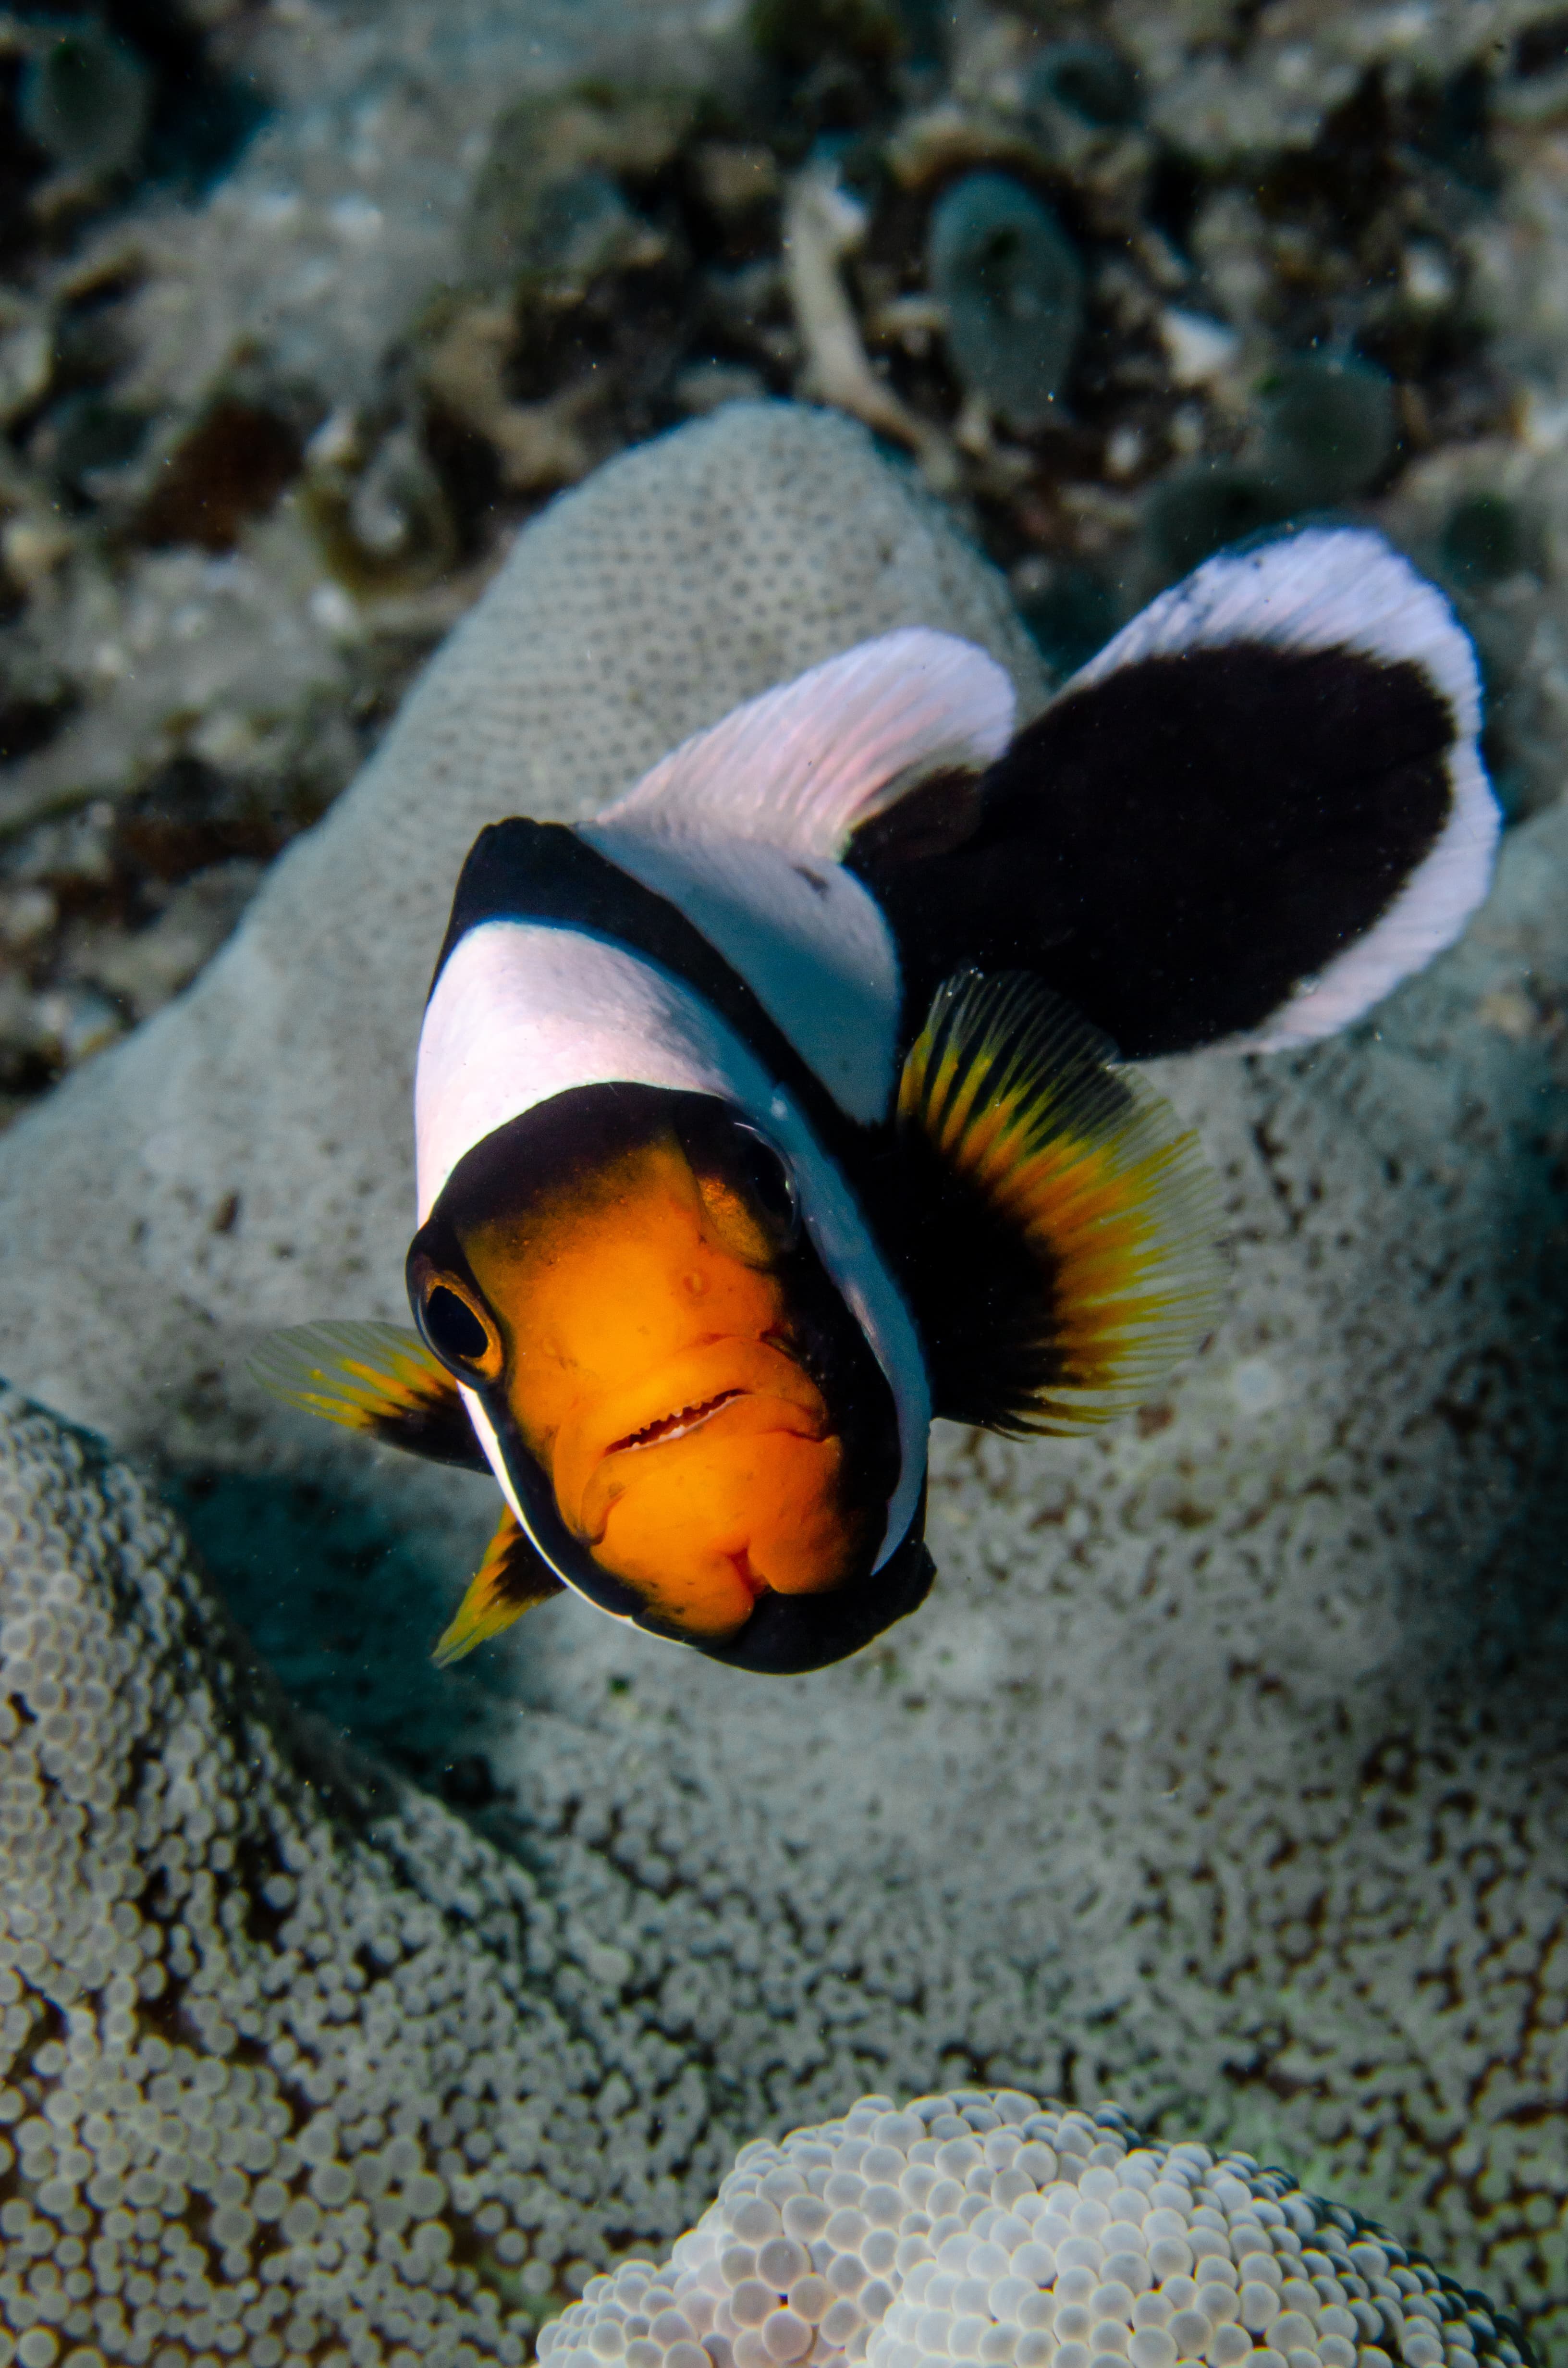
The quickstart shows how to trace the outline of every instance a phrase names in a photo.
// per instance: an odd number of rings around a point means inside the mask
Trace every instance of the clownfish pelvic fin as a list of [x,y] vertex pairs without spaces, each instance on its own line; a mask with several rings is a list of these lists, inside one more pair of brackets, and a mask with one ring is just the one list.
[[1139,1073],[1119,1064],[1113,1043],[1029,973],[961,971],[940,985],[903,1064],[896,1110],[899,1159],[917,1164],[925,1190],[901,1198],[923,1213],[904,1229],[904,1273],[929,1353],[937,1413],[1011,1434],[1075,1432],[1134,1410],[1210,1332],[1221,1301],[1217,1189],[1192,1132]]
[[432,1658],[437,1668],[445,1668],[496,1634],[537,1605],[563,1591],[562,1581],[542,1559],[507,1506],[458,1611],[434,1648]]
[[488,1474],[490,1467],[473,1430],[456,1380],[411,1330],[375,1322],[331,1321],[288,1328],[269,1335],[248,1360],[247,1371],[259,1385],[287,1404],[425,1459]]

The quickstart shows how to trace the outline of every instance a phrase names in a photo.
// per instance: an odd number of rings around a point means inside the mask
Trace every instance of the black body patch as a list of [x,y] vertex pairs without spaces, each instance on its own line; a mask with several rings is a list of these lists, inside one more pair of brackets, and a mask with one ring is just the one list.
[[960,966],[1031,970],[1111,1036],[1129,1058],[1185,1050],[1258,1027],[1293,991],[1369,929],[1438,839],[1453,803],[1448,759],[1458,734],[1449,705],[1414,662],[1385,663],[1344,647],[1307,653],[1241,642],[1137,661],[1059,700],[1023,732],[983,780],[976,825],[961,845],[929,856],[870,827],[857,834],[846,861],[877,897],[894,933],[904,974],[906,1042],[940,980]]
[[937,1414],[1011,1434],[1070,1434],[1125,1412],[1211,1328],[1221,1301],[1214,1190],[1191,1133],[1145,1079],[1114,1064],[1114,1048],[1028,972],[983,976],[960,972],[940,990],[901,1076],[893,1161],[903,1190],[886,1194],[885,1242],[920,1326]]
[[1015,1411],[1040,1379],[1042,1305],[1048,1296],[1039,1259],[1016,1224],[1009,1223],[973,1179],[959,1171],[916,1132],[903,1140],[889,1139],[882,1153],[880,1240],[917,1325],[929,1378],[935,1417],[1021,1437]]
[[423,1459],[491,1477],[491,1466],[473,1431],[466,1406],[456,1396],[439,1407],[410,1416],[401,1423],[386,1418],[372,1425],[372,1433],[382,1444],[419,1456]]

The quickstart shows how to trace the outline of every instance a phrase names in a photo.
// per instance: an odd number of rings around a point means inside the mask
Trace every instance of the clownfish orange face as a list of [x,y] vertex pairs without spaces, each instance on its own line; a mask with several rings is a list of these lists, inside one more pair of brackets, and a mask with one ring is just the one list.
[[562,1520],[603,1570],[630,1586],[661,1623],[707,1640],[735,1634],[767,1589],[790,1596],[832,1590],[866,1567],[884,1511],[853,1462],[809,1361],[805,1330],[792,1311],[789,1287],[797,1224],[787,1181],[756,1137],[757,1161],[695,1153],[671,1128],[622,1150],[570,1186],[506,1215],[472,1218],[457,1229],[469,1273],[432,1276],[424,1298],[425,1322],[438,1349],[443,1322],[489,1382],[499,1384],[518,1436],[551,1481]]

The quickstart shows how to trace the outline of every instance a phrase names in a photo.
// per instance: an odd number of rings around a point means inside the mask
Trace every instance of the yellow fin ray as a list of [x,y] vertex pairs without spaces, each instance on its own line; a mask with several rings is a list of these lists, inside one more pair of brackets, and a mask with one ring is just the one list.
[[[1029,974],[969,972],[944,983],[903,1064],[897,1108],[901,1137],[922,1139],[949,1181],[968,1192],[993,1241],[964,1262],[961,1219],[952,1220],[953,1269],[933,1329],[949,1343],[948,1404],[938,1383],[938,1410],[1013,1432],[1069,1432],[1108,1420],[1142,1404],[1212,1328],[1221,1296],[1217,1190],[1192,1133],[1146,1079],[1118,1063],[1112,1044]],[[964,1289],[985,1301],[984,1315],[966,1316],[958,1296]],[[973,1293],[977,1260],[988,1260],[985,1293]]]
[[490,1468],[472,1428],[455,1380],[413,1331],[381,1323],[334,1321],[292,1327],[270,1334],[250,1358],[247,1370],[257,1383],[288,1405],[427,1459],[482,1471]]
[[458,1611],[434,1648],[432,1658],[437,1668],[445,1668],[507,1627],[530,1609],[562,1590],[562,1582],[550,1570],[507,1506]]

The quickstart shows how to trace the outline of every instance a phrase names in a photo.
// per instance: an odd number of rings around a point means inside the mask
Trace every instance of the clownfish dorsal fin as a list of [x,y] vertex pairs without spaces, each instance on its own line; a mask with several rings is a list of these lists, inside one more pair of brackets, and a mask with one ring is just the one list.
[[937,1413],[1012,1433],[1075,1431],[1135,1409],[1211,1329],[1221,1300],[1217,1190],[1190,1129],[1141,1076],[1119,1064],[1113,1044],[1029,973],[961,972],[941,985],[903,1064],[896,1111],[902,1201],[924,1213],[903,1228],[907,1282],[926,1342]]
[[937,775],[977,776],[1001,755],[1012,735],[1016,701],[1009,676],[983,649],[953,635],[915,626],[858,645],[744,705],[674,750],[597,819],[600,824],[658,835],[728,837],[760,842],[797,858],[837,860],[856,829]]
[[458,1611],[434,1648],[432,1658],[437,1668],[445,1668],[502,1631],[532,1608],[563,1590],[562,1583],[543,1560],[507,1506]]
[[289,1405],[427,1460],[488,1473],[491,1467],[475,1435],[456,1381],[413,1331],[381,1323],[335,1321],[292,1327],[268,1335],[248,1361],[248,1373],[262,1387]]

